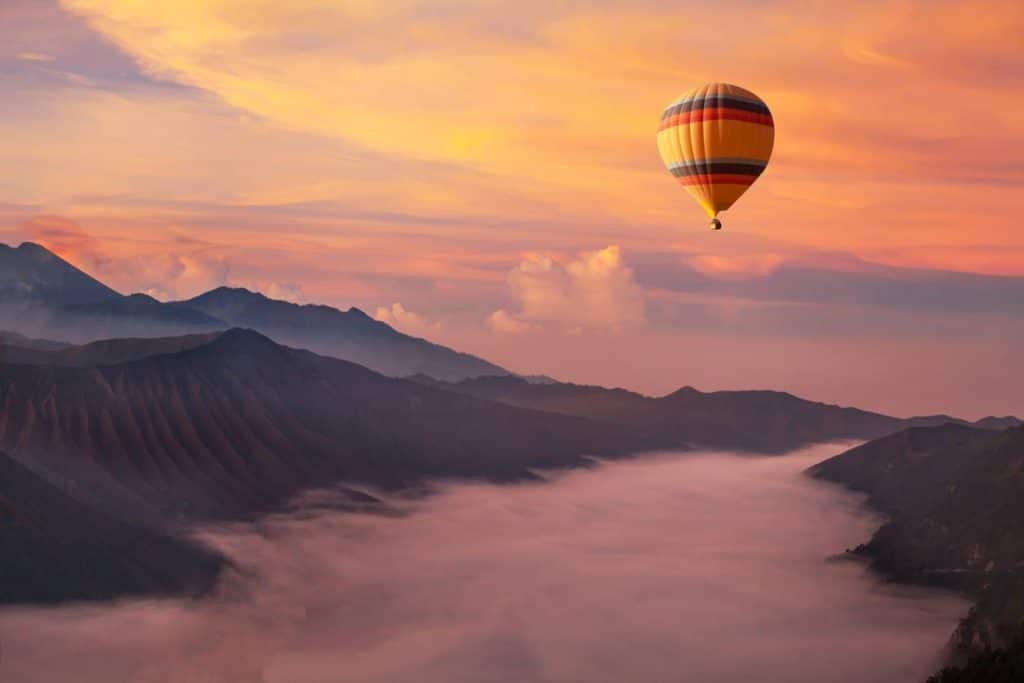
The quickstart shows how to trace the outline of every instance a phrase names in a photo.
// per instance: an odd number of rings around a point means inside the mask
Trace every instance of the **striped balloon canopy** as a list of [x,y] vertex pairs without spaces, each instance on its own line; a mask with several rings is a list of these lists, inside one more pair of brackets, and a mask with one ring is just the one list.
[[661,158],[670,172],[707,212],[713,229],[721,229],[718,213],[727,210],[748,189],[764,170],[771,155],[774,138],[774,122],[767,105],[752,92],[728,83],[709,83],[684,94],[665,109],[658,129],[657,142]]

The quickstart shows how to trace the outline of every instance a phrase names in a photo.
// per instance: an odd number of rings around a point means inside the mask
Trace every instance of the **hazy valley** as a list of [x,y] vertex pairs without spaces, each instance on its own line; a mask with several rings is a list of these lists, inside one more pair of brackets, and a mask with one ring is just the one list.
[[322,505],[306,506],[250,524],[207,527],[198,536],[237,563],[215,594],[197,602],[138,601],[42,611],[18,608],[0,611],[5,656],[0,662],[0,675],[28,683],[51,680],[54,673],[87,683],[116,680],[262,682],[549,681],[734,681],[749,680],[898,682],[922,679],[940,663],[945,642],[967,603],[950,595],[880,584],[863,564],[825,561],[832,553],[867,536],[879,521],[859,508],[857,498],[802,476],[805,467],[837,451],[837,446],[817,446],[795,454],[768,459],[726,454],[659,454],[558,474],[552,480],[508,485],[442,483],[427,499],[387,498],[390,515],[331,510],[326,492],[315,497]]

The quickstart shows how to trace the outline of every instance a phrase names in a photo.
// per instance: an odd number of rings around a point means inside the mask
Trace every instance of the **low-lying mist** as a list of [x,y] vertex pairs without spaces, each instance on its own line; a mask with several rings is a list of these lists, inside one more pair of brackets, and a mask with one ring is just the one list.
[[378,515],[314,509],[248,526],[205,530],[201,536],[233,557],[242,571],[226,578],[219,595],[199,601],[132,601],[112,605],[0,611],[0,681],[78,681],[323,683],[661,681],[907,682],[924,680],[967,604],[947,595],[883,586],[861,565],[826,558],[867,539],[878,523],[849,494],[801,476],[801,470],[838,450],[819,446],[786,457],[760,458],[719,454],[650,456],[560,475],[547,482],[507,486],[456,483],[423,500],[399,503],[407,515]]

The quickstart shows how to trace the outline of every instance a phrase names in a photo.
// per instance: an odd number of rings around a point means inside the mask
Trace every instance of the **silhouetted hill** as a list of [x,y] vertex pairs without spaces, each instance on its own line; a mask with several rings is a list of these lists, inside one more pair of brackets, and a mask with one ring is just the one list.
[[272,299],[246,289],[222,287],[181,303],[236,326],[254,329],[284,344],[308,349],[354,362],[390,376],[402,376],[423,373],[437,378],[455,380],[483,375],[505,375],[507,371],[482,359],[404,334],[354,308],[344,312],[325,305],[301,305]]
[[78,342],[127,337],[167,337],[188,334],[204,333],[227,329],[229,325],[202,312],[178,305],[164,303],[144,294],[133,294],[101,302],[65,307],[57,311],[50,311],[46,329],[62,339]]
[[14,332],[0,330],[0,345],[25,349],[31,349],[47,351],[50,350],[55,350],[69,346],[69,344],[65,342],[33,338]]
[[224,561],[213,552],[163,533],[115,519],[75,500],[7,456],[0,452],[0,603],[41,602],[109,598],[134,594],[175,594],[203,592],[212,586]]
[[0,244],[0,302],[36,303],[60,307],[74,305],[91,304],[118,298],[120,294],[79,270],[43,247],[34,243],[26,242],[15,248]]
[[54,348],[43,348],[27,347],[16,344],[9,345],[0,343],[0,363],[39,365],[77,366],[109,365],[122,363],[147,357],[184,351],[210,342],[222,333],[211,333],[168,337],[116,339],[103,340],[80,345],[61,344]]
[[909,429],[868,443],[841,454],[808,470],[812,476],[833,481],[868,494],[868,503],[891,518],[859,552],[872,558],[876,567],[899,580],[965,589],[977,598],[977,606],[959,628],[954,642],[963,652],[1008,643],[1024,626],[1024,427],[995,431],[948,424],[938,427]]
[[990,429],[994,430],[1005,429],[1021,426],[1024,422],[1020,419],[1014,416],[1005,416],[1001,417],[989,416],[975,422],[974,426],[985,429]]
[[421,375],[409,379],[431,386],[521,407],[612,422],[668,441],[710,447],[766,452],[782,452],[813,442],[875,438],[917,424],[939,424],[957,419],[945,416],[902,419],[857,409],[808,401],[784,392],[768,391],[721,391],[706,393],[687,386],[666,396],[656,398],[621,389],[560,383],[537,384],[518,377],[481,377],[453,383],[440,382]]
[[546,375],[540,374],[534,374],[530,375],[517,375],[521,378],[532,384],[559,384],[558,380]]
[[385,487],[404,487],[431,476],[483,477],[502,481],[529,476],[529,468],[579,465],[586,454],[609,455],[666,445],[645,435],[586,419],[526,410],[388,378],[352,363],[280,346],[255,332],[235,329],[194,348],[119,364],[87,367],[5,364],[0,367],[0,447],[84,500],[114,512],[196,518],[245,515],[266,510],[302,488],[349,480]]

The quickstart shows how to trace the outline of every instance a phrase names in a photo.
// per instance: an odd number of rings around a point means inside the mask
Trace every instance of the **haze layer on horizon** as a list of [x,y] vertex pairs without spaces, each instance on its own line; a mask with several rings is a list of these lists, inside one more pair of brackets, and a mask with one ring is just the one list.
[[[36,240],[121,291],[182,299],[219,284],[245,286],[278,298],[360,307],[399,329],[486,357],[515,370],[662,394],[686,383],[703,388],[778,388],[813,398],[900,413],[952,412],[968,417],[1024,411],[1017,349],[1024,338],[1024,239],[1018,227],[1024,168],[1024,56],[1017,47],[1024,25],[1021,3],[780,3],[546,2],[298,2],[79,0],[8,0],[0,6],[0,134],[0,241]],[[701,212],[660,167],[653,136],[661,109],[681,92],[710,79],[744,84],[770,103],[777,125],[776,151],[768,171],[712,235]]]

